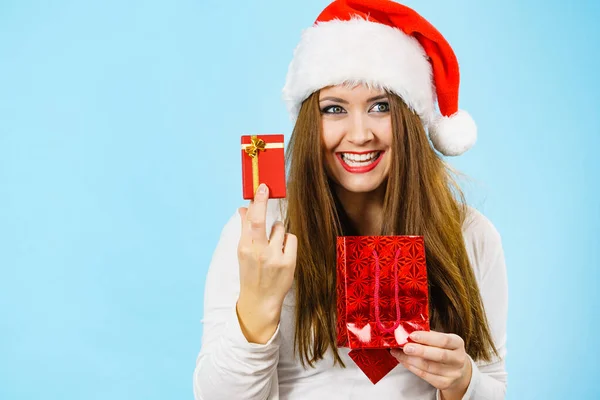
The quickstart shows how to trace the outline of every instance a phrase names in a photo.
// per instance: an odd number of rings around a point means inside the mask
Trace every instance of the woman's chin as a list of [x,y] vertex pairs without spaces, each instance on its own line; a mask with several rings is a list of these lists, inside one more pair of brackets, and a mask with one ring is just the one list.
[[338,186],[345,191],[352,193],[368,193],[373,192],[380,188],[383,182],[383,180],[375,182],[372,180],[365,181],[359,180],[338,180]]

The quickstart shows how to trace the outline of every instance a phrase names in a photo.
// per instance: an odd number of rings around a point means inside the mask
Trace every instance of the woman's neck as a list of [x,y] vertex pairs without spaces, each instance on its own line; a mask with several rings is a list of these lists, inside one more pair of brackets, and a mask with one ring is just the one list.
[[338,186],[336,191],[339,201],[350,221],[352,225],[356,230],[358,235],[367,236],[379,235],[380,233],[383,221],[383,207],[385,192],[385,185],[382,185],[373,192],[359,193],[350,192]]

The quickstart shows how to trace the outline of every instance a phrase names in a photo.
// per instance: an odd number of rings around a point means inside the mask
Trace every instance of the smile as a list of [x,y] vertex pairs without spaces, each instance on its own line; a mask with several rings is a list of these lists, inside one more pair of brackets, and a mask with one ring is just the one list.
[[383,151],[372,151],[370,152],[359,153],[353,152],[347,152],[335,153],[345,170],[352,173],[365,173],[374,169],[380,161],[384,153]]

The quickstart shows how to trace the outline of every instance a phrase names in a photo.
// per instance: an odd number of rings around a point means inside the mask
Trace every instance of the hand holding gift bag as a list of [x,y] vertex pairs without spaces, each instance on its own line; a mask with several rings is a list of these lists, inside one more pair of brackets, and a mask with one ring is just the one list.
[[422,236],[346,236],[337,238],[337,306],[338,314],[337,325],[338,347],[347,347],[351,349],[349,355],[373,383],[377,383],[399,363],[389,352],[390,349],[401,348],[409,341],[408,335],[414,331],[429,331],[428,287],[424,241]]

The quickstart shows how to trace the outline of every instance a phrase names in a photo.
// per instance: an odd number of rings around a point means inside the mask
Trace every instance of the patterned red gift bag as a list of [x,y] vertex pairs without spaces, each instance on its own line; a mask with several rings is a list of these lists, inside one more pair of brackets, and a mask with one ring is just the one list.
[[428,286],[424,240],[423,236],[345,236],[337,238],[337,346],[351,348],[349,355],[373,383],[377,383],[399,363],[388,351],[392,348],[400,348],[409,341],[408,335],[415,330],[429,330]]

